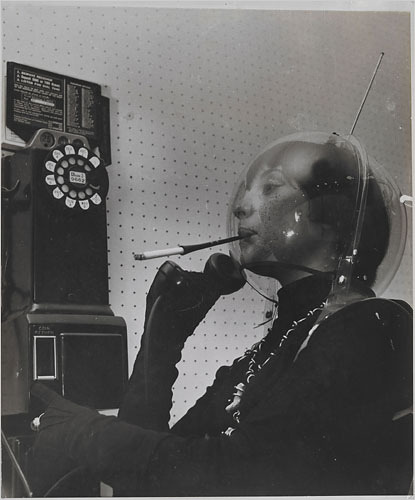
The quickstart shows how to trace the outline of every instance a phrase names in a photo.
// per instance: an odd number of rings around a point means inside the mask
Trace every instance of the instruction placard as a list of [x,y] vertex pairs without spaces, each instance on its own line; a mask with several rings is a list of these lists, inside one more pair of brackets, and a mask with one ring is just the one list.
[[88,138],[93,145],[102,142],[101,87],[97,84],[72,78],[12,62],[7,64],[7,107],[6,126],[25,141],[29,140],[38,129],[45,128],[58,131],[82,135]]

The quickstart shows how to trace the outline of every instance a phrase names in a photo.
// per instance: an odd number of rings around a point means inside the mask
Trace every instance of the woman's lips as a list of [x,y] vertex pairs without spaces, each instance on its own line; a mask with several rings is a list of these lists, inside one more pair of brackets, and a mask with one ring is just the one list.
[[250,238],[256,234],[258,234],[254,230],[242,227],[241,226],[238,230],[238,235],[244,239]]

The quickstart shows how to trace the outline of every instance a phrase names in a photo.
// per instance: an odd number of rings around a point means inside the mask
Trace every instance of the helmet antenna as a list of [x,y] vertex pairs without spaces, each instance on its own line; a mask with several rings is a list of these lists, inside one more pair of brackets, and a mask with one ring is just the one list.
[[364,96],[357,113],[354,122],[350,131],[350,135],[352,135],[356,126],[357,122],[359,118],[364,105],[375,78],[383,57],[385,52],[381,52],[376,66],[373,74],[370,81]]

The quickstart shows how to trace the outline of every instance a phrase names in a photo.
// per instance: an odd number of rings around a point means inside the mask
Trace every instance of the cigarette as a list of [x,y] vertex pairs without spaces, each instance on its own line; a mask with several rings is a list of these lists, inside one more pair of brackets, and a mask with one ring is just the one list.
[[138,254],[134,254],[134,260],[146,260],[163,257],[168,257],[174,255],[183,255],[199,250],[223,244],[242,239],[242,236],[236,236],[228,238],[200,244],[192,245],[187,245],[179,246],[157,250],[148,251]]
[[146,260],[163,257],[166,257],[174,255],[184,255],[184,248],[179,246],[177,247],[167,248],[158,250],[146,251],[142,253],[133,255],[135,260]]

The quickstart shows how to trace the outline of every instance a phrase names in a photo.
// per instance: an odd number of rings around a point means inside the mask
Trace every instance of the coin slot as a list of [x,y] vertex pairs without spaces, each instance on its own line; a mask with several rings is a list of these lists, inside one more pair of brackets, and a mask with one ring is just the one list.
[[40,137],[40,141],[43,146],[44,147],[49,148],[53,146],[55,142],[54,136],[51,133],[47,132],[43,132]]
[[64,145],[68,144],[69,141],[67,137],[65,136],[61,136],[58,138],[58,142],[60,145]]

